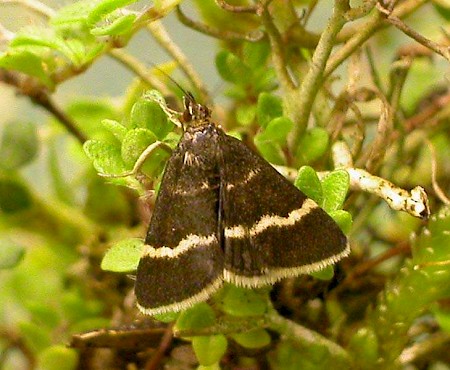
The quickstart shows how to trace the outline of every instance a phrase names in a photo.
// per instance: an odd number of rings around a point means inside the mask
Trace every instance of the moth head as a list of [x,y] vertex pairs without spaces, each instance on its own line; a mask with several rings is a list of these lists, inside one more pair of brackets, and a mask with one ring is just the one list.
[[183,122],[192,126],[202,125],[204,123],[209,121],[211,114],[210,109],[203,105],[196,102],[194,97],[191,93],[187,93],[184,99],[184,103],[185,109],[183,113]]

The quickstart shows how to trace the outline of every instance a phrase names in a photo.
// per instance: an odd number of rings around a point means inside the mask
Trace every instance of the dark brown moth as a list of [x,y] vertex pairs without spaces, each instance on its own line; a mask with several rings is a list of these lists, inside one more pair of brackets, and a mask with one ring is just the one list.
[[167,312],[184,310],[198,302],[206,300],[226,282],[245,287],[258,287],[274,283],[282,279],[316,271],[336,262],[350,253],[346,237],[330,216],[279,173],[266,161],[237,139],[225,134],[211,119],[211,112],[207,107],[197,103],[189,93],[185,99],[185,110],[182,117],[187,128],[167,164],[145,242],[145,248],[138,267],[135,288],[139,309],[146,314],[153,315]]

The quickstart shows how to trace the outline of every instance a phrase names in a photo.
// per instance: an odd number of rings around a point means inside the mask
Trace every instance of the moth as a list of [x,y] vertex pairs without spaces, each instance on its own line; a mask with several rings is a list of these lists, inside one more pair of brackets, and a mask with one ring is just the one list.
[[182,121],[186,127],[180,142],[167,163],[145,241],[145,247],[138,266],[135,286],[138,308],[145,314],[152,315],[187,309],[196,303],[206,300],[226,282],[239,286],[253,288],[272,284],[282,279],[316,271],[336,262],[349,254],[349,247],[346,237],[330,216],[278,172],[266,161],[240,141],[226,134],[219,126],[212,122],[210,109],[196,102],[192,94],[186,94]]

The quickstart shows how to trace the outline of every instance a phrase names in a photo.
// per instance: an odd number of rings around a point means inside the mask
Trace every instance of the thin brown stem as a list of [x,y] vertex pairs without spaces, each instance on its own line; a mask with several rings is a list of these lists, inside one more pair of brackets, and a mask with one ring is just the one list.
[[354,267],[349,275],[345,279],[335,290],[340,291],[345,288],[352,285],[355,280],[359,277],[366,274],[371,270],[383,262],[388,260],[398,255],[405,255],[410,253],[411,249],[410,243],[400,243],[396,246],[373,258],[365,261]]
[[385,15],[385,19],[390,23],[410,37],[422,45],[430,49],[436,53],[442,56],[446,59],[450,61],[450,47],[437,44],[433,41],[428,39],[417,32],[408,26],[398,17],[394,15],[388,10],[382,7],[380,3],[378,3],[377,6],[381,13]]
[[33,84],[31,79],[23,78],[23,76],[16,72],[10,72],[0,68],[0,81],[15,87],[19,94],[26,96],[32,101],[43,108],[55,117],[80,143],[84,143],[87,139],[84,133],[79,130],[77,125],[52,99],[47,91],[43,87]]
[[[346,42],[330,59],[327,64],[324,75],[325,79],[334,72],[337,67],[365,42],[379,30],[387,26],[385,21],[384,23],[384,17],[378,12],[374,12],[366,23],[362,25],[358,25],[358,28],[350,27],[346,28],[337,38],[340,42]],[[421,6],[426,3],[427,0],[407,0],[396,7],[393,12],[393,15],[400,18],[413,12]]]
[[224,0],[215,0],[216,4],[222,8],[223,9],[230,12],[237,13],[251,13],[256,14],[260,11],[260,7],[256,5],[245,6],[233,5],[228,3]]
[[180,68],[193,85],[197,88],[201,95],[202,100],[209,103],[211,100],[207,88],[185,54],[172,39],[160,21],[155,21],[148,24],[147,28],[156,40],[169,54],[178,64]]
[[165,353],[170,346],[173,340],[173,335],[172,326],[174,325],[169,325],[166,329],[164,334],[161,339],[160,343],[156,351],[151,358],[145,365],[144,370],[155,370],[161,368],[161,361]]
[[151,87],[152,87],[158,90],[165,95],[171,94],[170,93],[165,84],[164,84],[150,73],[149,74],[148,68],[137,59],[132,56],[121,49],[113,49],[109,51],[109,55],[120,63],[125,67],[130,70],[138,76]]
[[438,112],[444,108],[450,106],[450,93],[445,94],[447,95],[440,96],[436,99],[433,100],[430,104],[415,115],[411,117],[404,121],[404,126],[407,132],[410,132],[419,127],[430,121],[434,120]]
[[189,27],[199,32],[212,37],[223,40],[243,40],[251,42],[256,42],[262,39],[265,34],[258,30],[251,32],[247,34],[242,34],[230,31],[219,30],[211,27],[203,23],[197,22],[191,19],[185,15],[182,11],[180,6],[176,6],[176,12],[177,16],[180,22]]

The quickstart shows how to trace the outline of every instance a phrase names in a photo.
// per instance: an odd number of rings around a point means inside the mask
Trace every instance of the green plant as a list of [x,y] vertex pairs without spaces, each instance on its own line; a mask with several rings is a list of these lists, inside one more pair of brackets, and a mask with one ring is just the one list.
[[[394,2],[302,1],[158,1],[141,9],[131,0],[82,0],[54,11],[35,0],[16,3],[46,20],[11,32],[1,27],[0,81],[45,110],[49,118],[19,119],[4,123],[0,145],[0,366],[10,369],[23,368],[58,369],[90,368],[93,356],[85,345],[112,347],[107,354],[94,353],[103,368],[124,367],[133,363],[142,368],[157,368],[163,363],[177,367],[208,369],[269,366],[274,369],[348,369],[447,368],[450,321],[450,212],[448,199],[450,142],[449,130],[448,50],[449,6],[443,1],[409,0]],[[136,268],[148,219],[145,211],[153,205],[152,189],[157,191],[165,163],[180,137],[176,116],[165,101],[181,100],[182,91],[168,78],[177,66],[184,75],[176,80],[214,110],[214,119],[230,133],[253,146],[337,221],[350,239],[353,254],[333,268],[255,291],[227,285],[209,301],[180,313],[159,315],[146,326],[140,323],[137,329],[80,333],[91,330],[130,324],[137,315],[132,296],[133,281],[120,272],[132,273]],[[186,26],[220,40],[214,64],[226,87],[227,106],[214,106],[208,88],[160,21],[172,13]],[[107,54],[136,75],[120,99],[79,96],[63,107],[55,97],[55,90],[66,81],[84,73]],[[147,31],[175,61],[152,69],[126,51],[126,46],[141,29]],[[181,7],[195,7],[202,22],[187,18]],[[425,15],[436,20],[433,28],[420,21]],[[172,332],[184,341],[170,341]],[[309,31],[313,22],[320,31]],[[74,335],[71,348],[65,346]],[[400,36],[407,35],[418,44]]]

